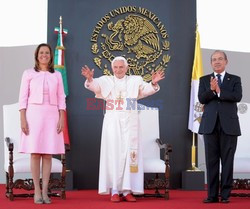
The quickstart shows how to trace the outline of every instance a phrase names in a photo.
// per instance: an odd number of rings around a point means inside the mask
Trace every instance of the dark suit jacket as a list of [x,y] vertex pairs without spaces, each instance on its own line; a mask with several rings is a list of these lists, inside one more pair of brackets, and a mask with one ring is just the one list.
[[222,129],[226,134],[239,136],[241,134],[237,112],[237,102],[240,102],[242,95],[242,91],[241,80],[238,76],[227,73],[226,72],[221,87],[220,97],[210,89],[210,78],[215,76],[213,72],[212,74],[201,77],[199,85],[198,97],[201,104],[204,104],[204,110],[199,130],[199,134],[210,134],[213,132],[218,116],[220,121]]

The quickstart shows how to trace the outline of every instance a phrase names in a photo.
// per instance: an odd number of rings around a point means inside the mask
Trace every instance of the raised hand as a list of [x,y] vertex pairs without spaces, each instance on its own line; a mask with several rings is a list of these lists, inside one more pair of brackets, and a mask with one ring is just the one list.
[[163,70],[159,70],[155,72],[153,71],[151,75],[152,77],[152,84],[155,85],[161,80],[163,80],[165,78],[165,74]]
[[88,66],[86,64],[83,68],[82,66],[81,72],[81,76],[82,74],[90,83],[93,79],[94,73],[94,69],[90,70]]

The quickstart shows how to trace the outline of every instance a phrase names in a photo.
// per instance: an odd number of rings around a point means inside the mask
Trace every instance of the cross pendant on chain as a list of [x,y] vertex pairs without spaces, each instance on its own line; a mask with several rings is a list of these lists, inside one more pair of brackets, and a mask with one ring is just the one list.
[[123,104],[123,99],[124,99],[121,94],[121,90],[119,94],[119,96],[115,99],[117,99],[119,104],[122,102]]

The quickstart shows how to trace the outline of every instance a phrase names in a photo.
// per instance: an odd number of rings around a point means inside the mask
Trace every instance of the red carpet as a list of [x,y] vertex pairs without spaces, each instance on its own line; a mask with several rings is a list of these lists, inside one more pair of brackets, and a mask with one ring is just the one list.
[[55,209],[225,209],[250,209],[250,198],[236,197],[232,197],[229,204],[214,203],[216,204],[203,204],[202,201],[205,196],[206,198],[206,191],[193,191],[171,190],[170,193],[170,200],[159,199],[153,198],[137,198],[137,202],[135,203],[122,202],[118,203],[110,203],[110,196],[102,196],[98,195],[96,190],[67,191],[67,197],[65,201],[55,197],[52,197],[52,204],[48,205],[38,205],[34,204],[32,198],[17,198],[13,201],[9,201],[5,196],[5,186],[0,184],[0,209],[25,209],[30,208],[34,209],[38,208]]

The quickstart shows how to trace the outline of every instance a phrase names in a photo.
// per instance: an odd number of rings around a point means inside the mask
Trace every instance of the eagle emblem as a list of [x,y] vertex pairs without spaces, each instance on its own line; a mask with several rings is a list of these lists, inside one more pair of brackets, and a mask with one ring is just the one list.
[[170,56],[166,53],[169,49],[170,43],[166,39],[161,38],[159,30],[150,19],[146,17],[139,14],[129,14],[122,17],[114,21],[110,20],[107,24],[102,27],[103,29],[100,33],[101,35],[99,39],[99,42],[92,44],[92,53],[98,55],[94,59],[95,64],[102,70],[103,70],[103,74],[110,75],[112,74],[110,70],[108,70],[108,64],[104,64],[105,60],[111,62],[115,56],[124,56],[128,60],[129,66],[128,74],[137,75],[141,75],[145,81],[151,81],[151,74],[152,70],[156,70],[161,69],[165,70],[170,59]]

